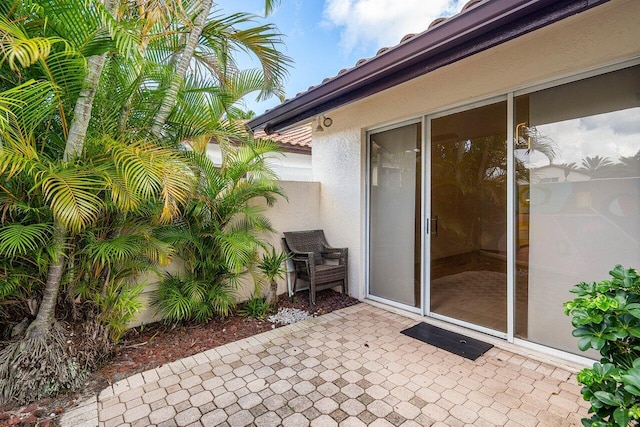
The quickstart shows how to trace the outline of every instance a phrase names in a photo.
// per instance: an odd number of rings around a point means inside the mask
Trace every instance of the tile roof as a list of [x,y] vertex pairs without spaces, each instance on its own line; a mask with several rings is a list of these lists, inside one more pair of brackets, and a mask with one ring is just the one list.
[[283,151],[303,153],[311,154],[312,142],[312,129],[310,125],[305,125],[282,132],[275,132],[268,135],[262,130],[254,132],[254,138],[269,138],[279,143]]
[[319,85],[313,86],[247,122],[249,129],[264,129],[268,134],[310,122],[313,118],[332,110],[375,94],[526,34],[613,0],[471,0],[466,3],[459,13],[447,18],[437,18],[423,33],[406,35],[396,46],[380,49],[373,57],[360,59],[352,68],[340,70],[336,76],[325,78]]
[[[297,93],[294,98],[285,99],[284,104],[306,93],[323,85],[347,72],[359,67],[365,63],[384,54],[389,51],[403,44],[417,35],[429,31],[434,27],[449,19],[458,15],[468,10],[485,1],[492,1],[490,0],[469,0],[461,9],[459,13],[448,17],[440,17],[431,22],[425,31],[421,33],[410,33],[403,36],[398,44],[390,47],[381,47],[372,58],[360,58],[353,67],[348,68],[344,68],[338,71],[337,75],[325,78],[320,84],[310,86],[306,91]],[[265,112],[271,111],[268,108]]]

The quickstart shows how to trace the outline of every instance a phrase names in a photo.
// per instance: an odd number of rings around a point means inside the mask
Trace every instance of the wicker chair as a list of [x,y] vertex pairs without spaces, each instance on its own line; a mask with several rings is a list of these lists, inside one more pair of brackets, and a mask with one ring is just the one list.
[[[316,291],[332,288],[341,285],[341,293],[345,296],[348,282],[348,248],[333,248],[328,245],[322,230],[285,232],[283,242],[285,249],[290,253],[295,269],[296,275],[293,286],[293,293],[295,293],[298,279],[309,282],[309,294],[310,306],[315,306]],[[323,263],[326,260],[337,260],[338,264]]]

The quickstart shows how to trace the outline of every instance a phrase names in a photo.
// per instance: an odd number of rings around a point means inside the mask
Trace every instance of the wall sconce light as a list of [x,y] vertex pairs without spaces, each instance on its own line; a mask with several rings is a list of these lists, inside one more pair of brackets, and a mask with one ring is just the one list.
[[317,127],[316,125],[315,131],[319,132],[324,131],[324,130],[323,126],[327,128],[331,126],[333,122],[334,121],[330,118],[323,115],[316,117],[317,123]]

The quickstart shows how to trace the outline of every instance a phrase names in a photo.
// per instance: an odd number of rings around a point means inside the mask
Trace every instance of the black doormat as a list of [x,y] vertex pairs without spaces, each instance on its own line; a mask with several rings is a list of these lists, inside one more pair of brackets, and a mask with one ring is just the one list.
[[493,347],[493,345],[449,331],[443,329],[423,322],[420,323],[400,332],[406,335],[471,360],[475,360],[480,356]]

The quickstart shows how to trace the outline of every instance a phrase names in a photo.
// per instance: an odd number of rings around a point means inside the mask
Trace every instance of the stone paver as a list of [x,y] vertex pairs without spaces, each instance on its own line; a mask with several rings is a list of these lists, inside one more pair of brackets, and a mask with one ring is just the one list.
[[475,361],[465,359],[402,335],[400,331],[417,322],[413,319],[367,304],[358,305],[210,350],[119,381],[79,407],[65,414],[61,421],[61,426],[92,425],[146,425],[305,426],[316,426],[525,425],[580,425],[580,418],[587,415],[588,404],[582,400],[574,374],[567,369],[540,362],[495,347]]

